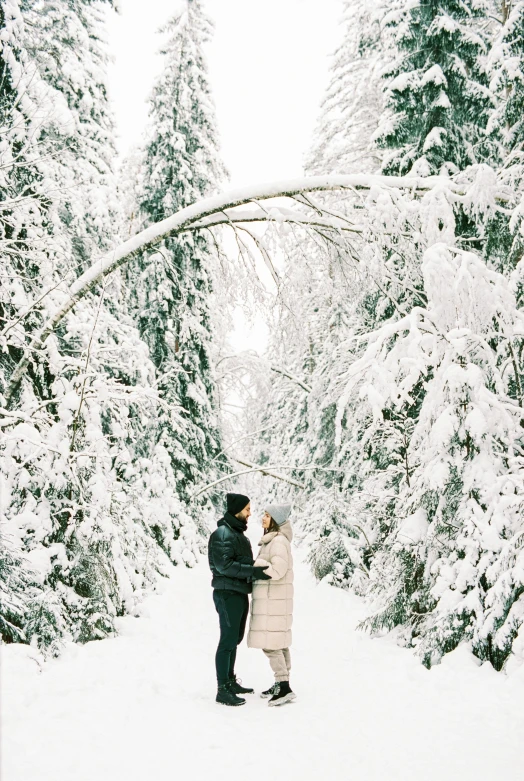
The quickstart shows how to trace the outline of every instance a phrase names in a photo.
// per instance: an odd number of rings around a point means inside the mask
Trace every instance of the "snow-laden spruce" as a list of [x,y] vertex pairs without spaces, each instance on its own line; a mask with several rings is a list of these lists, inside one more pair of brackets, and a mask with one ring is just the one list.
[[47,109],[42,117],[40,144],[48,161],[46,173],[57,189],[52,198],[57,202],[61,220],[70,238],[73,257],[63,259],[76,276],[100,249],[109,249],[113,244],[119,213],[113,166],[116,153],[112,110],[108,102],[107,68],[110,55],[105,37],[105,4],[112,5],[112,0],[95,3],[78,0],[25,0],[22,4],[24,23],[24,45],[31,60],[49,89]]
[[311,173],[351,173],[377,170],[380,166],[379,152],[370,142],[377,127],[383,104],[381,71],[385,68],[388,58],[387,35],[390,29],[383,23],[388,4],[382,1],[370,4],[362,0],[345,0],[341,22],[342,40],[333,55],[330,68],[330,83],[323,101],[320,116],[306,162],[306,168]]
[[381,487],[392,494],[393,505],[386,529],[377,529],[377,518],[369,518],[367,536],[372,539],[382,532],[381,546],[370,568],[371,589],[376,598],[377,612],[365,623],[374,630],[402,625],[425,662],[430,665],[465,638],[471,640],[478,657],[490,659],[499,670],[507,657],[521,621],[522,609],[517,606],[523,589],[519,548],[523,513],[521,399],[512,397],[514,349],[524,335],[524,324],[505,277],[489,270],[477,255],[435,244],[425,254],[422,270],[427,303],[373,334],[362,357],[350,367],[338,412],[340,442],[345,406],[355,395],[375,419],[367,436],[368,444],[382,440],[382,410],[391,409],[390,419],[408,398],[416,403],[416,415],[404,443],[403,460],[389,467],[390,480]]
[[425,176],[446,169],[452,174],[470,164],[493,158],[496,151],[485,131],[493,101],[489,90],[485,63],[488,47],[486,39],[486,9],[475,0],[417,0],[408,4],[395,4],[384,22],[392,27],[398,54],[385,74],[387,78],[385,108],[374,140],[385,151],[382,169],[388,173],[405,173],[409,171]]
[[[0,186],[2,202],[0,208],[0,246],[2,258],[2,283],[0,287],[1,342],[0,361],[0,381],[3,394],[19,356],[33,330],[40,325],[45,314],[41,302],[43,291],[54,289],[53,256],[58,244],[48,245],[50,213],[51,209],[45,194],[45,178],[39,166],[39,153],[33,140],[38,131],[39,107],[46,93],[45,87],[23,48],[24,23],[17,0],[9,0],[0,7],[0,22],[2,30],[0,63],[1,69],[0,116],[2,143],[0,147]],[[1,607],[2,611],[1,637],[8,640],[24,639],[24,627],[29,603],[36,593],[34,576],[16,538],[12,538],[5,523],[10,501],[9,480],[19,467],[5,456],[5,450],[1,455],[0,481],[1,513],[0,542],[2,547],[0,576],[2,581]],[[3,425],[19,422],[16,413],[12,418],[2,419]]]
[[[302,279],[289,270],[288,284],[295,289],[295,309],[300,308],[300,323],[317,322],[304,412],[295,423],[296,400],[285,415],[286,395],[279,400],[281,378],[273,382],[264,421],[279,406],[284,424],[271,432],[271,454],[282,452],[307,484],[307,494],[296,498],[303,511],[301,525],[316,574],[373,596],[372,615],[364,625],[375,631],[400,627],[402,641],[414,647],[428,666],[466,638],[477,654],[500,669],[514,650],[522,660],[520,547],[522,539],[522,330],[519,307],[522,293],[521,265],[519,116],[521,3],[511,9],[487,59],[493,27],[480,4],[413,4],[407,10],[394,3],[385,21],[399,42],[398,58],[385,77],[387,106],[375,137],[384,155],[386,169],[415,174],[453,172],[468,192],[452,194],[446,187],[413,198],[400,192],[372,192],[361,201],[368,229],[347,248],[309,244],[307,258],[318,257],[315,293],[308,304]],[[289,373],[303,378],[308,355],[301,331],[272,346]],[[330,165],[329,146],[316,145],[315,161]],[[312,459],[322,468],[315,474],[300,473],[300,464]],[[339,158],[352,153],[352,121],[344,131],[348,141]],[[324,290],[328,277],[337,278],[335,297]],[[454,422],[438,440],[437,433],[449,414]],[[287,379],[286,393],[291,400],[300,390]],[[455,277],[460,294],[447,302]],[[480,427],[480,410],[495,429]],[[343,199],[344,214],[351,214],[351,199]],[[477,514],[482,517],[483,531],[476,530]],[[372,84],[373,68],[370,62],[366,80]],[[318,317],[331,306],[333,317]],[[480,462],[488,479],[482,483]],[[500,164],[504,145],[508,159]]]
[[[113,276],[68,314],[61,327],[47,341],[45,351],[29,353],[28,371],[11,407],[2,417],[2,537],[13,549],[4,566],[20,561],[20,574],[9,578],[11,607],[6,619],[18,628],[18,635],[55,653],[66,636],[85,641],[111,632],[116,615],[131,611],[160,573],[168,574],[170,561],[192,564],[201,538],[181,504],[161,444],[149,453],[140,450],[144,433],[162,409],[146,344],[121,310],[119,276]],[[105,83],[105,57],[100,10],[89,3],[69,3],[65,9],[55,3],[25,4],[23,15],[14,0],[3,7],[3,37],[2,120],[6,142],[1,149],[4,198],[2,221],[7,284],[2,286],[2,394],[6,389],[20,354],[49,315],[67,301],[69,287],[85,262],[115,243],[117,209],[111,167],[114,150]],[[52,18],[56,21],[52,45],[44,46]],[[2,637],[12,639],[16,630],[4,627]],[[156,539],[159,527],[164,527],[161,550]],[[31,583],[18,597],[23,581]]]
[[524,280],[522,259],[524,246],[522,227],[524,212],[523,196],[524,168],[524,156],[523,152],[524,130],[522,107],[524,103],[524,3],[520,1],[511,3],[503,2],[501,8],[502,23],[497,30],[488,58],[488,71],[490,78],[490,89],[497,98],[495,108],[490,117],[488,130],[497,140],[502,150],[502,162],[498,173],[500,181],[505,183],[508,189],[509,207],[504,215],[495,214],[486,226],[487,239],[485,252],[492,262],[509,273],[515,270],[514,282],[516,286],[518,299],[521,306],[524,287]]
[[[212,461],[221,449],[214,370],[213,334],[215,313],[211,313],[213,279],[217,276],[213,269],[212,244],[208,234],[197,232],[161,241],[152,252],[147,250],[126,269],[126,307],[148,347],[155,370],[154,384],[163,403],[154,425],[148,427],[143,446],[151,452],[155,461],[159,452],[168,455],[177,494],[187,501],[198,484],[212,480],[218,466]],[[142,229],[215,192],[225,176],[218,149],[218,135],[204,52],[212,28],[199,0],[187,0],[161,30],[165,40],[162,47],[163,69],[154,86],[150,102],[150,118],[144,151],[137,162],[141,178],[128,214],[134,215],[133,229]],[[166,533],[163,523],[156,528],[159,544],[173,524],[168,524]],[[197,527],[201,525],[202,504],[193,507]],[[173,522],[177,523],[178,510],[175,506]],[[228,321],[227,310],[221,316]]]

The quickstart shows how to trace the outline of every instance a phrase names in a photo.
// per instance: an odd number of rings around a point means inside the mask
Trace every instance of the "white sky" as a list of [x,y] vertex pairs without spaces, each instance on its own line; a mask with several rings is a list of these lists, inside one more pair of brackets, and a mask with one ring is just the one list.
[[[225,163],[231,175],[231,186],[301,175],[303,155],[309,146],[328,78],[329,55],[338,44],[338,24],[342,9],[342,0],[204,0],[208,13],[215,23],[214,40],[208,47],[209,73],[215,101]],[[160,41],[156,31],[178,7],[178,0],[119,0],[121,14],[110,14],[110,43],[115,62],[111,70],[110,85],[120,139],[120,151],[125,154],[132,144],[139,142],[147,117],[147,100],[154,78],[160,67],[160,59],[156,54]]]
[[[223,159],[230,174],[230,187],[302,175],[303,156],[309,147],[328,80],[329,56],[337,46],[339,39],[338,27],[342,11],[342,0],[204,0],[207,11],[215,25],[215,35],[207,50],[210,79],[217,112]],[[161,67],[161,59],[156,53],[161,43],[156,31],[176,10],[180,0],[119,0],[121,14],[109,14],[109,39],[114,62],[110,72],[110,90],[116,116],[120,153],[125,155],[132,145],[139,143],[147,120],[147,101],[156,75]],[[249,326],[239,311],[231,341],[234,348],[240,351],[253,346],[262,351],[267,338],[267,328],[261,318]]]

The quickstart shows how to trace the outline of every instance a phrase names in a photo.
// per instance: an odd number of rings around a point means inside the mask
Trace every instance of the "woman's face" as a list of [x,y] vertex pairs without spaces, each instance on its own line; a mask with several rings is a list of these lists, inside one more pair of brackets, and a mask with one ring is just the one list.
[[262,526],[264,529],[268,529],[270,525],[271,521],[271,516],[266,512],[264,512],[262,519]]

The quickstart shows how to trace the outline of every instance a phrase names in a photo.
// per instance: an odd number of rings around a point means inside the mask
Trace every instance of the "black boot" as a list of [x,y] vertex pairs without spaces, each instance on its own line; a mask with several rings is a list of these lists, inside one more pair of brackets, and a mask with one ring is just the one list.
[[263,698],[270,698],[274,695],[278,693],[279,689],[279,685],[276,681],[269,689],[262,692],[260,696]]
[[224,705],[231,706],[239,706],[245,704],[246,700],[237,696],[235,692],[231,690],[229,680],[227,683],[218,687],[216,698],[216,702]]
[[229,680],[229,686],[231,691],[236,694],[249,694],[254,693],[254,688],[247,688],[242,686],[240,681],[233,675]]
[[278,706],[291,701],[295,699],[296,697],[295,693],[291,690],[289,685],[289,681],[282,681],[278,683],[278,692],[271,697],[268,704],[270,706]]

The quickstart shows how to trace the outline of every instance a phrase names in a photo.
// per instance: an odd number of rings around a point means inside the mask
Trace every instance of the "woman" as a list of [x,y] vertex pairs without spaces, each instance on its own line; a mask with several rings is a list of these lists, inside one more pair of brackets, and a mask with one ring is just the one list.
[[260,696],[270,697],[269,706],[280,705],[295,699],[296,695],[290,690],[289,677],[291,666],[290,654],[293,601],[293,563],[291,550],[292,530],[288,519],[291,511],[290,505],[268,505],[262,519],[264,534],[260,542],[260,551],[254,567],[266,566],[265,573],[270,576],[270,580],[254,581],[253,587],[248,647],[262,649],[268,658],[275,677],[275,684]]

